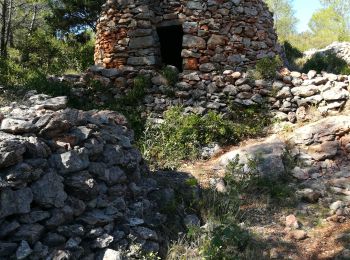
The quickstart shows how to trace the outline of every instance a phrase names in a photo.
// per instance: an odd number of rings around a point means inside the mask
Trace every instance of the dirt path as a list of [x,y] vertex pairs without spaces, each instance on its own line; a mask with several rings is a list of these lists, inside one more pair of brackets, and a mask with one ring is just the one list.
[[[242,206],[245,216],[246,227],[254,233],[265,244],[266,248],[265,252],[268,259],[293,259],[297,260],[338,259],[350,259],[346,257],[340,257],[350,243],[350,220],[346,220],[342,223],[330,221],[327,221],[323,213],[329,211],[329,208],[324,208],[317,204],[307,204],[299,202],[296,206],[282,207],[275,205],[264,196],[260,196],[252,198],[247,198],[246,202]],[[225,149],[209,161],[200,161],[183,165],[181,171],[187,172],[193,175],[203,187],[208,187],[212,178],[220,178],[224,176],[224,169],[218,167],[218,157],[230,149]],[[285,225],[285,217],[290,214],[296,214],[299,221],[304,229],[307,233],[307,238],[302,240],[293,239],[289,237]],[[301,205],[307,209],[311,208],[314,209],[312,213],[308,212],[300,216],[295,213],[300,210]],[[312,226],[311,222],[321,222]],[[333,180],[326,179],[325,182],[332,182]]]

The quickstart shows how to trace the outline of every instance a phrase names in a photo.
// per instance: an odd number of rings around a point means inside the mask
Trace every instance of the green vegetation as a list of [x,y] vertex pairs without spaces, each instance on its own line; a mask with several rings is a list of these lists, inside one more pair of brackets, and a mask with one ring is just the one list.
[[303,71],[307,73],[310,70],[315,70],[320,73],[321,71],[325,71],[331,73],[339,74],[343,74],[347,75],[350,74],[350,68],[345,61],[339,58],[334,54],[329,52],[330,53],[323,54],[317,53],[319,54],[314,55],[311,59],[307,60],[303,67]]
[[78,72],[84,70],[93,63],[93,49],[94,44],[92,40],[82,45],[78,43],[74,40],[63,42],[51,37],[49,37],[43,32],[38,31],[30,37],[26,43],[17,47],[20,49],[9,49],[11,55],[8,59],[0,58],[0,67],[1,71],[0,78],[0,84],[7,86],[29,86],[34,78],[41,78],[45,81],[46,76],[50,74],[62,74],[68,71]]
[[[349,74],[349,67],[345,62],[335,56],[335,54],[330,53],[323,55],[316,55],[310,59],[303,58],[302,52],[312,49],[321,49],[336,41],[350,41],[350,5],[348,0],[321,0],[323,8],[316,10],[308,23],[309,30],[303,32],[297,33],[295,29],[295,12],[292,7],[292,1],[288,0],[264,0],[268,5],[270,10],[274,12],[275,24],[279,39],[283,46],[286,54],[287,60],[289,61],[290,69],[300,71],[307,72],[312,69],[319,72],[324,71],[341,74]],[[257,72],[255,78],[260,76]]]
[[213,112],[208,113],[205,117],[193,114],[189,115],[185,115],[180,107],[174,107],[165,113],[164,118],[164,122],[160,124],[156,124],[153,122],[148,122],[145,129],[144,136],[141,141],[141,148],[146,159],[150,162],[156,162],[160,167],[169,168],[176,168],[181,160],[198,158],[201,147],[213,142],[218,142],[233,141],[235,137],[234,132],[234,127],[231,121],[225,120],[219,115]]
[[274,16],[275,26],[280,41],[282,42],[288,39],[291,35],[296,34],[296,25],[298,21],[296,17],[295,16],[295,11],[292,7],[292,0],[265,0],[266,3],[270,9],[273,13]]
[[143,75],[139,75],[135,77],[133,81],[134,81],[133,88],[128,91],[125,95],[117,100],[117,103],[123,106],[134,106],[140,102],[141,99],[142,101],[145,95],[145,89],[149,87],[151,84],[150,78]]
[[211,143],[230,144],[236,143],[245,138],[263,134],[264,127],[269,124],[269,119],[263,107],[254,107],[246,108],[236,105],[232,105],[227,119],[224,119],[222,115],[214,112],[210,112],[204,116],[193,114],[185,115],[180,107],[174,107],[167,111],[164,116],[164,122],[157,124],[153,122],[147,122],[143,136],[140,141],[140,146],[145,157],[153,166],[165,168],[176,168],[182,160],[192,160],[198,158],[200,154],[201,148]]
[[167,80],[169,85],[173,86],[174,85],[178,82],[178,73],[176,69],[168,66],[162,69],[161,73]]
[[[96,22],[100,13],[102,5],[105,3],[105,0],[73,0],[75,1],[67,0],[47,0],[48,5],[51,11],[47,18],[51,26],[65,32],[77,31],[78,30],[86,29],[86,27],[95,28]],[[61,18],[64,17],[64,19]]]
[[[2,7],[0,11],[1,16],[0,49],[1,56],[0,65],[1,69],[0,78],[0,83],[6,86],[24,86],[28,84],[35,78],[41,77],[41,75],[58,74],[62,74],[68,72],[80,72],[85,70],[89,66],[93,64],[94,38],[94,34],[89,27],[89,17],[95,21],[99,11],[100,2],[96,1],[83,1],[55,1],[41,0],[35,1],[13,0],[1,0],[0,3]],[[65,24],[65,28],[72,28],[66,31],[56,23],[49,23],[50,18]],[[83,24],[81,28],[78,28],[79,22],[68,19],[69,17],[77,17],[79,13],[79,21]],[[67,19],[62,19],[63,15]]]
[[279,56],[276,56],[272,58],[270,57],[265,57],[257,61],[255,68],[255,69],[249,71],[250,77],[251,77],[256,80],[261,79],[273,79],[276,75],[276,71],[283,66],[283,62]]
[[279,39],[281,43],[287,41],[294,47],[301,51],[305,51],[314,48],[323,48],[335,41],[350,41],[350,19],[349,15],[350,5],[348,0],[322,0],[321,2],[324,7],[315,11],[308,23],[310,30],[305,32],[297,33],[295,27],[297,20],[295,16],[295,11],[292,7],[292,0],[265,0],[270,9],[274,14],[275,26]]

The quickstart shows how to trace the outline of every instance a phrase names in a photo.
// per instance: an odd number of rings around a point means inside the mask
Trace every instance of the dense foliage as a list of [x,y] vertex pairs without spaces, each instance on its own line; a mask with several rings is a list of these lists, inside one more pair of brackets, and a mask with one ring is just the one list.
[[[99,9],[96,7],[101,4],[96,1],[91,1],[92,5],[86,5],[87,1],[54,1],[50,2],[46,0],[31,1],[27,0],[0,0],[0,14],[1,18],[0,29],[0,39],[1,65],[0,81],[2,84],[13,85],[22,85],[38,75],[57,74],[62,74],[66,72],[78,72],[84,70],[93,63],[94,35],[90,28],[94,24],[88,20],[97,20]],[[80,24],[76,21],[68,19],[69,15],[67,14],[76,9],[75,15],[81,17]],[[61,21],[65,26],[54,23],[53,19]],[[73,30],[64,29],[69,27]]]
[[48,20],[51,25],[58,30],[61,30],[65,32],[76,31],[83,30],[89,27],[94,29],[102,6],[105,2],[105,0],[47,0],[52,13],[48,16]]
[[275,23],[275,27],[277,31],[280,40],[283,41],[287,40],[290,36],[291,35],[296,34],[296,25],[298,21],[296,17],[295,16],[295,11],[292,7],[292,0],[265,0],[270,9],[273,13]]
[[[322,48],[335,41],[350,41],[350,18],[349,14],[350,6],[349,1],[345,0],[322,0],[321,2],[324,7],[315,11],[308,23],[309,30],[301,32],[297,32],[295,27],[297,22],[295,15],[295,11],[292,6],[293,4],[293,0],[265,0],[271,11],[274,13],[275,25],[279,38],[282,43],[287,41],[295,47],[302,51],[314,48]],[[300,21],[304,23],[306,21]]]
[[349,75],[350,73],[350,68],[346,63],[345,61],[337,57],[335,54],[331,53],[321,54],[319,53],[315,55],[305,63],[303,67],[303,71],[307,73],[307,72],[311,70],[315,70],[320,73],[320,72],[324,71],[332,73],[347,75]]
[[210,145],[214,143],[225,144],[236,143],[244,138],[255,136],[263,133],[264,127],[269,124],[269,119],[263,108],[259,107],[244,108],[242,107],[232,107],[229,118],[223,118],[223,116],[214,112],[210,112],[204,116],[193,114],[184,114],[181,107],[174,107],[165,113],[164,121],[158,125],[151,121],[146,124],[143,138],[140,141],[141,148],[146,159],[155,167],[170,168],[175,168],[180,164],[182,160],[192,160],[199,157],[203,147]]
[[252,78],[257,80],[262,79],[271,79],[275,77],[276,75],[276,71],[277,71],[283,66],[283,62],[279,56],[276,56],[272,58],[268,57],[265,57],[257,61],[255,68],[252,70],[248,71],[249,74]]

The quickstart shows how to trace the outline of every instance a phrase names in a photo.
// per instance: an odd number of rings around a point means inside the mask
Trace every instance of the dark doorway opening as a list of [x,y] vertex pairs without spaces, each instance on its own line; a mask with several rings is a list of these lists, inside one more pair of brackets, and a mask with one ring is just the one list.
[[172,26],[157,27],[157,31],[160,43],[161,54],[162,62],[163,64],[176,66],[182,73],[182,59],[181,55],[182,47],[183,30],[181,25],[176,25]]

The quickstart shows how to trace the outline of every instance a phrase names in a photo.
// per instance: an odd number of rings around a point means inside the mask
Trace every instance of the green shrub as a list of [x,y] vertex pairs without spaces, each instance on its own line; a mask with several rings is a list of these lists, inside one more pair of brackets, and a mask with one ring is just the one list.
[[156,167],[175,168],[179,165],[182,160],[192,160],[198,158],[202,147],[212,143],[217,143],[226,145],[236,143],[242,139],[263,134],[265,128],[270,122],[270,117],[265,113],[265,109],[259,106],[247,108],[233,104],[225,120],[222,115],[215,112],[210,112],[203,116],[193,114],[185,115],[182,108],[178,107],[173,107],[164,113],[164,122],[160,124],[156,124],[153,122],[147,122],[143,136],[140,141],[139,145],[145,157],[151,165]]
[[129,90],[126,94],[118,100],[118,104],[119,103],[125,106],[134,106],[140,103],[143,99],[145,95],[145,90],[150,87],[151,83],[150,78],[146,76],[142,75],[139,75],[134,78],[133,87],[133,88]]
[[145,157],[151,163],[157,162],[161,167],[170,168],[175,168],[179,164],[181,160],[198,158],[201,147],[214,142],[222,142],[231,141],[234,137],[234,130],[232,122],[224,119],[218,113],[210,112],[204,116],[197,115],[193,114],[184,116],[183,111],[180,107],[175,107],[164,113],[164,122],[160,124],[156,124],[153,122],[147,122],[144,135],[140,143],[141,148]]
[[244,254],[244,250],[246,249],[249,244],[251,240],[251,236],[248,231],[244,230],[234,223],[221,225],[216,226],[210,235],[211,237],[203,247],[202,252],[203,258],[212,260],[221,259],[240,259],[240,255]]
[[250,71],[250,72],[254,79],[270,79],[274,78],[278,69],[283,66],[283,62],[279,56],[276,56],[272,58],[270,57],[265,57],[257,61],[256,65],[254,70]]
[[37,70],[45,74],[62,74],[68,71],[80,72],[93,64],[94,42],[92,32],[86,32],[90,40],[83,42],[79,42],[76,35],[68,35],[63,38],[58,38],[51,30],[38,29],[30,35],[26,37],[26,39],[18,43],[16,56],[10,54],[11,59],[18,58],[24,68],[31,70]]
[[236,103],[232,103],[229,107],[229,111],[227,115],[228,119],[233,122],[234,128],[234,133],[233,140],[237,142],[243,139],[259,136],[264,134],[266,128],[271,122],[271,117],[269,113],[269,109],[264,104],[260,105],[254,105],[247,107]]
[[316,53],[311,59],[307,60],[303,67],[303,72],[307,73],[307,72],[311,70],[315,70],[320,73],[320,72],[325,71],[331,73],[340,74],[344,74],[349,75],[350,73],[350,68],[345,61],[339,58],[335,54],[331,52],[328,52],[324,54],[320,53]]
[[299,71],[300,69],[298,62],[303,58],[303,53],[297,48],[293,46],[290,42],[286,41],[283,44],[283,45],[287,60],[288,60],[290,69]]
[[303,57],[303,53],[298,49],[290,44],[290,42],[286,41],[283,44],[284,49],[286,56],[288,60],[288,61],[292,62],[296,59]]
[[178,80],[178,71],[177,73],[176,69],[169,67],[165,67],[161,70],[161,74],[167,79],[169,85],[173,86]]
[[19,84],[23,80],[22,76],[23,77],[25,73],[22,67],[14,62],[10,60],[4,59],[0,57],[0,84],[6,86],[10,85]]

